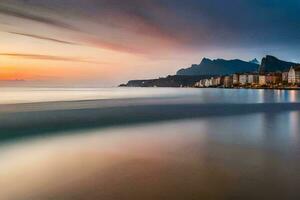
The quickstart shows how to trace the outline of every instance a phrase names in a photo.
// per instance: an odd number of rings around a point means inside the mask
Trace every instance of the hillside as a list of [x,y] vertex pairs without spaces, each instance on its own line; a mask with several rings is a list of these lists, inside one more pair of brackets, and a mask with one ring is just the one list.
[[248,62],[237,59],[233,60],[227,60],[221,59],[211,60],[207,58],[203,58],[203,59],[200,64],[194,64],[189,68],[184,69],[180,69],[177,73],[177,75],[195,76],[196,75],[224,75],[238,73],[251,72],[255,72],[258,70],[259,66],[258,64],[252,62]]
[[209,78],[212,76],[180,76],[176,75],[174,76],[168,76],[164,78],[153,79],[145,80],[131,80],[126,84],[119,85],[122,87],[182,87],[190,87],[192,86],[201,79]]
[[275,72],[279,71],[280,72],[288,71],[289,70],[291,66],[293,66],[297,65],[297,63],[289,62],[281,60],[273,56],[267,55],[267,56],[263,58],[261,64],[259,68],[259,71],[260,73]]

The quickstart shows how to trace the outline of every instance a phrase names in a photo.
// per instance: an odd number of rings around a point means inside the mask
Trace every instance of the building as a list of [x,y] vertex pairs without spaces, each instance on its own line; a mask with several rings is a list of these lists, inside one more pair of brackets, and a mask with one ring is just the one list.
[[209,81],[209,87],[212,87],[213,85],[213,78],[210,78]]
[[195,84],[195,87],[204,87],[205,81],[205,79],[203,79],[201,80]]
[[224,84],[224,78],[222,77],[213,77],[209,79],[203,79],[195,83],[194,87],[201,87],[199,88],[208,87],[216,87],[220,86]]
[[231,76],[225,76],[224,81],[224,87],[228,88],[232,87],[233,83],[233,77]]
[[241,74],[243,75],[239,75],[239,83],[242,85],[246,85],[248,82],[248,75],[246,74]]
[[271,73],[273,74],[268,74],[266,77],[266,84],[269,85],[275,85],[281,83],[282,79],[282,74],[276,73]]
[[278,84],[282,83],[282,73],[276,73],[272,75],[272,83],[274,84]]
[[211,86],[216,87],[221,85],[221,77],[213,77],[215,78],[211,78]]
[[217,80],[216,78],[211,78],[212,85],[210,85],[214,87],[218,85]]
[[233,85],[239,85],[239,74],[233,74],[233,78],[232,76],[233,81]]
[[200,82],[200,87],[205,87],[205,79],[202,79]]
[[197,87],[203,87],[202,82],[202,80],[201,80],[197,82],[196,82],[194,86]]
[[288,83],[291,84],[299,84],[300,82],[300,66],[296,66],[298,67],[291,67],[288,74]]
[[219,86],[223,84],[222,81],[222,77],[217,77],[216,79],[215,77],[216,85],[217,86]]
[[209,81],[209,87],[213,86],[213,78],[208,79]]
[[266,85],[266,76],[264,75],[259,75],[259,85],[264,86]]
[[282,81],[284,84],[288,83],[288,78],[289,72],[283,72],[282,75]]
[[259,75],[255,74],[249,74],[248,77],[248,83],[254,85],[255,84],[259,84]]
[[224,85],[224,76],[220,76],[222,77],[219,77],[220,81],[220,86]]
[[210,87],[210,79],[205,79],[204,87],[205,86],[206,87]]

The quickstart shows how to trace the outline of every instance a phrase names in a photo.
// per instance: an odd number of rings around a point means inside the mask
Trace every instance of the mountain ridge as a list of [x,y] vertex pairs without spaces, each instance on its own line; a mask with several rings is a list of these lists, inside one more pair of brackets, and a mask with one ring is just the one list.
[[262,74],[272,72],[279,72],[277,71],[285,72],[289,70],[291,66],[295,66],[300,64],[284,61],[279,59],[274,56],[267,55],[262,58],[261,65],[255,63],[259,61],[256,58],[248,62],[238,59],[227,60],[219,58],[211,60],[211,59],[204,57],[200,64],[193,64],[188,68],[183,68],[179,70],[176,75],[170,75],[163,78],[143,80],[131,80],[126,84],[122,84],[119,86],[130,87],[190,87],[198,81],[204,79],[218,76],[231,75],[237,73],[260,73]]
[[254,72],[258,72],[259,65],[254,63],[249,62],[238,59],[227,60],[220,58],[211,60],[211,59],[204,57],[201,62],[200,64],[194,64],[190,66],[192,67],[187,68],[183,68],[177,71],[177,75],[193,76],[202,75],[224,75],[236,73]]
[[274,56],[270,55],[267,55],[262,59],[261,64],[258,71],[260,72],[258,73],[278,72],[277,71],[281,72],[288,71],[292,66],[299,65],[298,63],[295,63],[281,60]]
[[248,61],[251,63],[257,64],[260,65],[260,62],[256,59],[258,58],[253,58],[255,59]]

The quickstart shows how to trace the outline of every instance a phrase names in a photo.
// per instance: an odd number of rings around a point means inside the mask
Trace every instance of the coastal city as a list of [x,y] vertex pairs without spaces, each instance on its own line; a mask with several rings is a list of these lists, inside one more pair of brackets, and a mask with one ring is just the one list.
[[222,88],[276,88],[280,89],[299,88],[300,84],[300,65],[296,66],[292,66],[288,71],[281,72],[263,73],[240,73],[242,74],[236,73],[231,75],[225,76],[212,76],[211,78],[203,79],[195,83],[194,87],[201,88],[219,87]]
[[245,61],[238,59],[227,60],[218,58],[216,59],[203,58],[200,64],[193,64],[187,68],[182,68],[177,71],[176,75],[170,75],[166,77],[161,77],[157,79],[139,80],[131,80],[126,84],[121,84],[122,87],[177,87],[200,88],[238,88],[261,89],[300,89],[300,64],[298,63],[281,60],[274,56],[266,55],[260,62],[256,59],[249,61]]

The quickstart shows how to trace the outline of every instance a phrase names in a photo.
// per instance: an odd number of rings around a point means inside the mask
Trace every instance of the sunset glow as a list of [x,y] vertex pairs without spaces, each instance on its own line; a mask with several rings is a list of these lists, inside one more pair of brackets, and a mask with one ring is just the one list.
[[[187,66],[193,63],[199,63],[202,57],[242,58],[246,59],[258,58],[270,52],[278,53],[278,46],[281,50],[279,56],[296,61],[300,51],[292,51],[299,47],[298,37],[291,37],[299,34],[300,29],[294,27],[292,32],[288,30],[293,23],[297,24],[297,19],[293,17],[299,5],[293,1],[286,2],[282,8],[281,3],[275,3],[269,13],[263,13],[258,9],[267,5],[258,5],[249,1],[242,1],[236,2],[234,11],[230,10],[220,18],[223,1],[217,0],[211,4],[206,1],[199,1],[189,0],[189,4],[185,4],[180,1],[120,0],[105,1],[83,0],[71,0],[66,3],[58,0],[51,1],[45,0],[5,0],[0,2],[0,80],[12,80],[21,79],[45,82],[70,83],[87,83],[99,85],[116,85],[129,79],[140,78],[153,78],[175,73],[180,67]],[[281,30],[274,20],[278,18],[276,12],[280,8],[282,18],[288,18],[291,24],[284,24]],[[252,10],[257,10],[257,21],[250,19]],[[243,22],[238,19],[241,14],[243,10]],[[266,31],[264,24],[269,24]],[[263,19],[259,17],[269,15]],[[249,37],[255,34],[255,38]],[[249,29],[245,27],[255,27]]]
[[0,200],[153,200],[300,199],[300,158],[300,0],[0,0]]

